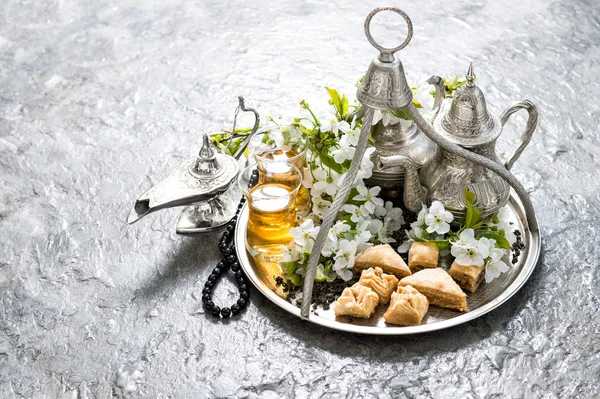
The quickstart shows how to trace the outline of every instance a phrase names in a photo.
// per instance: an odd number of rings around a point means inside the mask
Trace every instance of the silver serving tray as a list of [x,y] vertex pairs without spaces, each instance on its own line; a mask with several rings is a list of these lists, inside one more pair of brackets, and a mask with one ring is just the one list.
[[255,272],[252,262],[245,248],[245,242],[248,219],[248,209],[246,204],[240,214],[235,232],[235,243],[240,264],[248,277],[255,287],[270,300],[284,310],[292,314],[324,327],[345,331],[364,334],[385,335],[401,335],[421,333],[449,328],[475,319],[493,310],[505,302],[523,286],[533,272],[538,261],[541,249],[541,238],[539,232],[531,232],[528,227],[523,206],[516,194],[512,191],[508,204],[512,212],[512,221],[517,229],[521,232],[525,248],[521,253],[518,262],[513,265],[505,258],[511,269],[487,285],[483,283],[474,294],[467,294],[469,312],[463,313],[430,305],[429,311],[419,326],[402,327],[387,324],[382,316],[388,306],[379,306],[371,319],[365,319],[342,317],[336,317],[332,308],[325,310],[319,308],[311,313],[308,319],[301,317],[300,309],[275,293],[264,284]]

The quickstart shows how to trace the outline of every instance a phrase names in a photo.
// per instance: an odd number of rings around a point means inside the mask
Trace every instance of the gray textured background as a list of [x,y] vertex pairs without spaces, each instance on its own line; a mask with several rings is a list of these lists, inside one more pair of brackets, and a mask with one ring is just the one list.
[[[253,291],[253,301],[246,313],[232,322],[216,322],[204,315],[199,302],[202,285],[217,257],[217,236],[181,237],[173,233],[178,210],[158,212],[129,227],[124,221],[135,198],[198,148],[200,133],[219,129],[230,122],[238,93],[265,114],[293,110],[298,97],[324,101],[324,84],[350,92],[375,53],[362,34],[363,18],[381,1],[211,1],[2,0],[0,12],[0,397],[213,397],[461,397],[589,398],[600,395],[599,285],[600,183],[598,176],[600,101],[600,22],[598,1],[406,1],[394,3],[409,12],[415,26],[415,39],[401,55],[410,81],[418,74],[463,72],[472,58],[491,111],[498,114],[516,99],[531,98],[541,109],[540,126],[529,148],[514,169],[532,196],[542,228],[544,249],[541,261],[529,283],[501,308],[469,324],[432,334],[399,338],[377,338],[340,333],[309,325],[286,314]],[[508,125],[499,149],[506,156],[526,122],[521,115]],[[232,284],[221,284],[220,300],[228,304],[233,298]]]

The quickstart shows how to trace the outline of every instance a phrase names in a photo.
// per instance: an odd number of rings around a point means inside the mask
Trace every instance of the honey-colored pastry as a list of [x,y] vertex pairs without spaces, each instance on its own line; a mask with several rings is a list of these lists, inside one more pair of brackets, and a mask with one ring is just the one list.
[[400,256],[388,243],[384,245],[378,245],[370,247],[360,254],[355,260],[353,271],[356,272],[373,267],[378,267],[388,274],[392,274],[400,279],[407,276],[411,275],[411,271],[404,261]]
[[434,268],[438,267],[439,249],[436,243],[424,242],[413,242],[410,248],[408,256],[408,266],[413,273],[426,268]]
[[422,294],[410,285],[405,286],[399,286],[396,292],[392,293],[390,306],[384,314],[384,318],[387,323],[404,326],[411,326],[420,325],[423,318],[427,312],[429,307],[429,302],[426,296]]
[[373,313],[375,308],[379,302],[379,297],[371,288],[355,283],[352,287],[345,288],[335,304],[334,309],[336,316],[344,315],[349,316],[363,318],[369,318]]
[[470,265],[466,266],[460,265],[455,261],[454,261],[449,269],[448,273],[453,279],[457,281],[458,285],[463,289],[468,291],[472,293],[476,291],[483,279],[485,275],[484,270],[484,266],[480,266]]
[[410,285],[426,296],[430,303],[437,306],[459,310],[464,312],[468,312],[466,299],[466,295],[448,273],[444,270],[440,268],[435,268],[431,269],[424,269],[410,276],[403,278],[399,283],[400,287]]
[[361,276],[359,280],[359,284],[370,288],[378,295],[380,303],[387,304],[390,300],[392,293],[396,288],[399,280],[393,275],[383,273],[382,269],[378,267],[374,268],[370,268],[362,271]]

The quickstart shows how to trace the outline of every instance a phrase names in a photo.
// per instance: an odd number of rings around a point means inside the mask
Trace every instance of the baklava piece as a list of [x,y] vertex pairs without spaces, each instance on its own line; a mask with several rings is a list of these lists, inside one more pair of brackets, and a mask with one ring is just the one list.
[[407,276],[411,275],[411,271],[404,261],[400,256],[388,243],[384,245],[378,245],[368,248],[355,259],[353,270],[355,272],[360,272],[365,269],[373,267],[378,267],[382,269],[384,273],[391,274],[400,279]]
[[455,261],[454,261],[449,269],[448,273],[453,279],[457,281],[458,285],[465,290],[472,293],[476,291],[483,279],[485,275],[484,270],[484,266],[480,266],[470,265],[466,266],[460,265]]
[[378,295],[380,303],[387,304],[390,300],[392,294],[396,288],[399,280],[393,275],[383,273],[382,269],[378,267],[370,268],[362,271],[361,276],[359,280],[359,284],[370,288]]
[[412,273],[414,273],[420,270],[428,268],[434,268],[438,267],[439,249],[436,243],[422,242],[413,242],[410,248],[408,256],[408,265]]
[[369,318],[373,313],[375,308],[379,302],[379,296],[370,288],[357,283],[352,286],[344,289],[341,296],[338,299],[334,307],[335,316],[349,316],[361,318]]
[[399,286],[396,292],[392,293],[390,306],[383,316],[387,323],[403,326],[413,326],[420,325],[423,318],[427,312],[429,307],[429,302],[426,296],[422,294],[410,285],[405,286]]
[[410,276],[403,278],[399,283],[400,287],[410,285],[426,296],[431,305],[436,305],[442,307],[458,310],[464,312],[468,312],[466,299],[466,295],[448,273],[444,270],[440,268],[435,268],[431,269],[424,269]]

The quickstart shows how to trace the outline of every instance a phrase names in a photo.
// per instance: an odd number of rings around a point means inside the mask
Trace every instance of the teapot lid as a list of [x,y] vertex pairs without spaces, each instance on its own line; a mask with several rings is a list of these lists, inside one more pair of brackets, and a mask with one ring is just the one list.
[[466,75],[467,83],[455,92],[449,111],[440,113],[434,122],[434,128],[452,141],[460,145],[467,147],[487,143],[496,139],[501,132],[501,125],[498,119],[489,114],[487,109],[485,97],[479,87],[475,85],[474,81],[476,77],[473,70],[473,65],[471,61]]

